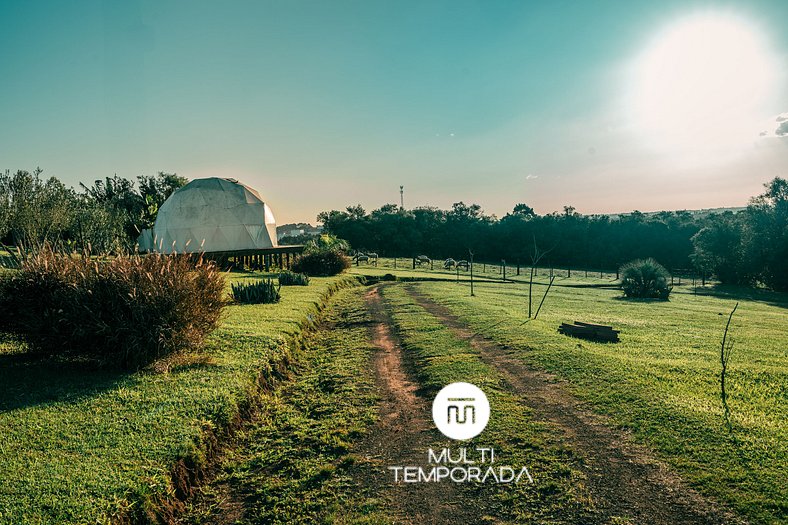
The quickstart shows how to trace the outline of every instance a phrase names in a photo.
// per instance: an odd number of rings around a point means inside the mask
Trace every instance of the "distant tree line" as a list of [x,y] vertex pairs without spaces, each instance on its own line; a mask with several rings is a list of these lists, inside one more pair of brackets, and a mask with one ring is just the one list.
[[765,185],[766,192],[751,199],[746,210],[736,213],[729,211],[702,216],[683,211],[646,214],[637,211],[618,217],[602,215],[580,216],[571,205],[559,212],[540,216],[525,204],[518,204],[502,218],[486,215],[478,204],[455,203],[450,210],[424,207],[407,210],[391,203],[368,213],[359,205],[320,213],[317,218],[328,232],[346,240],[356,249],[373,250],[384,256],[411,257],[421,254],[442,258],[466,259],[471,249],[479,261],[529,264],[535,249],[545,253],[541,265],[580,269],[616,269],[628,261],[651,257],[671,270],[691,270],[707,276],[714,275],[725,283],[767,286],[779,290],[788,290],[788,180],[776,178]]
[[44,178],[40,168],[31,172],[22,170],[12,173],[7,170],[0,174],[0,241],[7,246],[34,247],[46,244],[55,247],[95,253],[116,253],[133,249],[140,231],[153,225],[160,206],[175,190],[186,184],[187,179],[174,174],[160,172],[151,176],[139,176],[135,181],[116,176],[95,181],[90,187],[80,183],[79,190],[68,187],[55,177]]

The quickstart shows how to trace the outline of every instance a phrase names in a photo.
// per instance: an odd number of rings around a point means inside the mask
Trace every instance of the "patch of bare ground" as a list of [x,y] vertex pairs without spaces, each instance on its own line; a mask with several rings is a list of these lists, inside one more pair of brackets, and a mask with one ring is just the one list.
[[533,412],[537,419],[550,422],[561,432],[562,442],[582,458],[581,468],[587,476],[586,484],[594,498],[597,512],[603,523],[618,522],[623,519],[632,523],[657,525],[724,524],[740,524],[745,522],[693,490],[672,470],[645,447],[634,442],[627,433],[616,428],[608,418],[594,413],[562,386],[555,376],[528,366],[507,349],[472,331],[446,307],[437,303],[411,286],[405,287],[418,305],[437,318],[459,338],[467,341],[480,352],[482,360],[497,369],[510,387]]
[[458,524],[479,522],[478,508],[469,503],[454,483],[395,483],[387,466],[422,465],[426,463],[426,452],[434,438],[429,401],[418,395],[418,386],[409,376],[402,347],[392,327],[392,323],[379,292],[380,286],[374,286],[365,296],[373,321],[370,328],[374,345],[379,349],[372,360],[381,399],[379,421],[358,448],[358,455],[365,458],[367,464],[358,481],[385,496],[394,512],[392,519],[402,523]]

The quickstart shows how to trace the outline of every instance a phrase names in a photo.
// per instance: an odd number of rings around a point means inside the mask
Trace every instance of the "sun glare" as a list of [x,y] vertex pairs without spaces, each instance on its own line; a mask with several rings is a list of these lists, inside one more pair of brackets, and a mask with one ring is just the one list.
[[629,105],[637,129],[648,143],[660,149],[681,150],[700,155],[726,151],[752,143],[761,129],[766,104],[775,89],[776,67],[761,32],[746,21],[733,16],[704,14],[689,17],[668,28],[636,61]]

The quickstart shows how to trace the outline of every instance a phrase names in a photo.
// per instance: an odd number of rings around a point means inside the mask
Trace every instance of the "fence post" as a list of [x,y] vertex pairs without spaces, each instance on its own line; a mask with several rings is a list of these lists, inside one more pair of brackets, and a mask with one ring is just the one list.
[[413,259],[412,263],[413,263],[412,269],[414,269],[415,271],[416,263],[416,259],[414,256]]
[[516,275],[519,276],[520,276],[520,263],[518,259],[516,267]]
[[505,281],[506,281],[506,261],[504,260],[502,260],[502,280]]

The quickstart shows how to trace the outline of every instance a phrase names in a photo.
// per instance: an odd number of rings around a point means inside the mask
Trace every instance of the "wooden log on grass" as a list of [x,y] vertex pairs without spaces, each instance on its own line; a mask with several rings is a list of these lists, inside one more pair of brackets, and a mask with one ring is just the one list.
[[615,330],[610,326],[574,321],[574,324],[563,323],[558,327],[558,332],[570,336],[600,342],[618,342],[620,330]]

